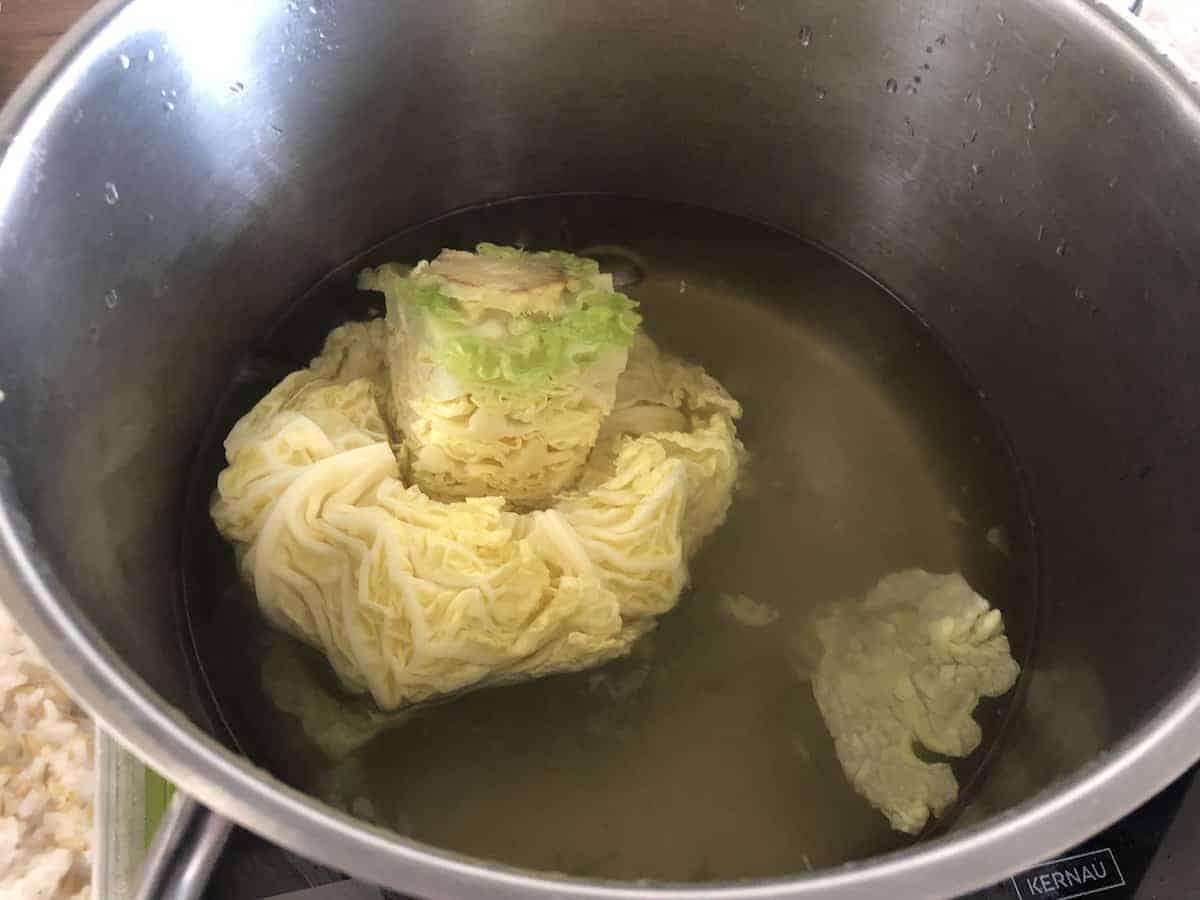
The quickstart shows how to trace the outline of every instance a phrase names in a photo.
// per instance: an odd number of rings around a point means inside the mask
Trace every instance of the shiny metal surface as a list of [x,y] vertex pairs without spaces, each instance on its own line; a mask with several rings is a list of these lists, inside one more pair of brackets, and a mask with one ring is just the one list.
[[178,794],[173,797],[151,845],[141,871],[136,900],[197,900],[202,897],[210,875],[228,840],[232,827],[229,821],[199,805],[190,798]]
[[[187,792],[240,823],[308,856],[418,896],[878,897],[925,898],[962,892],[1066,847],[1131,809],[1200,756],[1198,459],[1200,347],[1200,91],[1114,10],[1081,0],[842,0],[542,4],[531,2],[186,4],[140,0],[104,4],[53,51],[0,116],[0,592],[85,705]],[[1023,714],[978,799],[974,824],[902,853],[790,880],[719,887],[653,887],[558,880],[457,858],[362,825],[280,785],[209,738],[192,696],[172,614],[179,508],[188,460],[230,363],[275,312],[335,265],[389,234],[453,208],[511,196],[566,191],[614,192],[685,201],[758,218],[822,242],[884,282],[926,319],[962,359],[1011,435],[1039,513],[1045,614]]]

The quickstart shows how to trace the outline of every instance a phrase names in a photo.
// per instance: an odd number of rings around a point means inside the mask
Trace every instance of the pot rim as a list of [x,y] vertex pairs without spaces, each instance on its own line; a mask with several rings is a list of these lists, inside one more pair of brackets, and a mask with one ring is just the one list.
[[[225,748],[162,699],[114,653],[84,618],[35,545],[33,533],[18,506],[10,469],[0,455],[0,595],[85,709],[129,748],[202,803],[277,844],[357,876],[415,894],[443,898],[493,897],[592,898],[607,900],[778,900],[815,897],[874,898],[886,893],[897,900],[959,894],[999,882],[1016,871],[1077,844],[1122,817],[1169,784],[1200,758],[1200,672],[1149,721],[1082,769],[1013,808],[971,827],[889,854],[817,872],[762,881],[695,886],[587,881],[553,874],[536,874],[441,851],[358,821],[286,785]],[[0,111],[0,225],[40,132],[70,88],[95,58],[144,26],[163,1],[104,0],[56,43]],[[1174,101],[1200,125],[1200,78],[1164,44],[1136,24],[1136,19],[1100,0],[1042,0],[1058,16],[1084,18],[1160,82]]]

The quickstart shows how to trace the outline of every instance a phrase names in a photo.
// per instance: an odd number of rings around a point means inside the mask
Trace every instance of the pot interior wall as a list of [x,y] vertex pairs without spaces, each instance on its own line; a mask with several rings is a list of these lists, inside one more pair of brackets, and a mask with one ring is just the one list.
[[0,333],[0,451],[39,543],[87,622],[157,692],[195,715],[173,617],[178,528],[186,469],[232,363],[281,308],[334,266],[390,234],[454,208],[520,195],[579,191],[654,196],[751,216],[820,242],[868,271],[914,307],[962,360],[1011,438],[1034,500],[1040,536],[1043,617],[1022,715],[979,798],[976,813],[1003,809],[1134,729],[1196,669],[1200,625],[1192,604],[1200,583],[1195,434],[1200,421],[1200,203],[1198,110],[1101,26],[1089,5],[1053,2],[807,0],[803,2],[445,3],[236,6],[191,10],[140,0],[123,9],[135,36],[116,47],[94,40],[43,100],[0,168],[0,289],[4,326]]

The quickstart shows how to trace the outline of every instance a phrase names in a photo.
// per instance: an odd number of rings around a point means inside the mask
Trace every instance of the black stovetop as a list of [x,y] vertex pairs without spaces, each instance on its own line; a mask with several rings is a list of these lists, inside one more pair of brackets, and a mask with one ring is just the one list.
[[1112,900],[1175,900],[1200,896],[1200,829],[1200,783],[1196,783],[1196,767],[1149,802],[1102,833],[1058,858],[988,889],[970,895],[962,900],[1030,900],[1034,898],[1057,900],[1086,896]]
[[[1200,895],[1200,782],[1195,782],[1197,767],[1125,819],[1064,855],[961,900],[1060,900],[1084,896],[1108,900],[1178,900]],[[286,853],[243,831],[234,835],[205,895],[206,900],[255,900],[274,898],[293,900],[383,900],[400,896],[346,880],[341,874]]]

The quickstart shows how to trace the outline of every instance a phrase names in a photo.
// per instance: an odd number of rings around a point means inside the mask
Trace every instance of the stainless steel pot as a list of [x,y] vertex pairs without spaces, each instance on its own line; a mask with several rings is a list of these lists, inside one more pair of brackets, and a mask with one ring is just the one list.
[[[0,115],[0,593],[89,709],[192,797],[275,842],[358,875],[424,897],[864,897],[926,898],[969,890],[1070,845],[1130,810],[1200,757],[1200,542],[1200,89],[1113,10],[1082,0],[657,0],[650,2],[234,3],[106,2],[54,49]],[[178,648],[171,599],[184,469],[231,361],[277,309],[333,266],[384,236],[449,209],[507,196],[594,190],[681,200],[752,216],[819,240],[873,274],[907,300],[956,350],[1009,429],[1039,514],[1045,614],[1022,713],[970,813],[953,832],[898,854],[792,879],[745,885],[661,888],[564,880],[459,858],[359,823],[277,782],[207,737]]]

